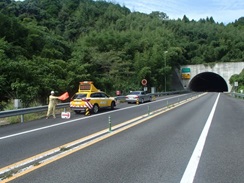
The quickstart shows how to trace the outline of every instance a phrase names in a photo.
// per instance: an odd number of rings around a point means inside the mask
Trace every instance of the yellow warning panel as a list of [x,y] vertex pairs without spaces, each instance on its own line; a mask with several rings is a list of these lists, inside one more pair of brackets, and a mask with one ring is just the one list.
[[182,79],[190,79],[190,77],[191,77],[189,73],[182,73]]

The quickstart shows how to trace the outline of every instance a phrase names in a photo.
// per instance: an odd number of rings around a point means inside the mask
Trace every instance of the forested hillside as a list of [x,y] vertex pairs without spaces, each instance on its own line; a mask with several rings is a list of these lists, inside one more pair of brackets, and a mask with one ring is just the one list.
[[[94,81],[97,87],[109,93],[114,95],[116,90],[127,91],[140,88],[140,81],[145,77],[148,81],[148,87],[155,86],[159,92],[164,87],[164,76],[169,77],[173,68],[183,64],[193,64],[219,62],[237,62],[244,61],[244,16],[227,25],[216,23],[213,17],[207,17],[198,21],[188,19],[187,15],[178,20],[170,20],[166,13],[153,11],[150,15],[131,11],[127,8],[111,2],[86,0],[28,0],[22,1],[0,0],[0,101],[5,102],[14,98],[21,98],[25,106],[29,106],[34,100],[46,105],[46,99],[51,90],[56,90],[58,95],[66,91],[72,94],[78,89],[78,82],[86,80]],[[244,79],[238,83],[244,86]]]

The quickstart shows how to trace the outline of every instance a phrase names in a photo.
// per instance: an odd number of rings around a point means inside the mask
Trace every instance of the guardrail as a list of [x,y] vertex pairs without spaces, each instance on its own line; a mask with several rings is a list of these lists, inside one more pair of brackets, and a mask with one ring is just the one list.
[[244,99],[244,94],[240,93],[236,93],[232,92],[234,93],[230,93],[230,95],[236,98],[239,98]]
[[[48,105],[44,105],[46,106],[41,106],[28,108],[14,109],[16,110],[1,111],[0,114],[0,118],[10,117],[12,116],[16,116],[20,115],[21,117],[21,123],[24,122],[24,114],[28,114],[33,113],[47,111],[48,109]],[[65,108],[69,107],[69,103],[59,103],[61,104],[57,104],[56,108],[58,109],[60,108],[64,108],[65,111]]]
[[[48,105],[43,106],[33,107],[28,108],[24,108],[11,110],[5,111],[0,111],[0,118],[2,118],[14,116],[21,116],[21,123],[25,122],[24,121],[24,114],[27,114],[40,112],[47,111],[48,109]],[[150,94],[153,96],[160,97],[158,96],[168,95],[184,93],[186,93],[190,91],[183,90],[181,91],[165,92],[161,92]],[[57,104],[56,109],[64,108],[64,112],[66,108],[69,107],[69,102],[67,103],[61,103]],[[125,100],[125,96],[116,96],[115,98],[120,101]]]
[[[151,96],[155,96],[158,97],[166,95],[180,94],[184,93],[188,93],[191,91],[185,90],[181,90],[179,91],[166,92],[162,92],[150,93]],[[116,100],[125,100],[125,97],[127,96],[118,96],[114,97],[118,99]]]

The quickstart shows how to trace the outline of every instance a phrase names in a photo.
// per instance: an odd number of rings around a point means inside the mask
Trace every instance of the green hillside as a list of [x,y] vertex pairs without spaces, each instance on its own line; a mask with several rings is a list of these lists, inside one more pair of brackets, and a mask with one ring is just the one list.
[[[114,95],[116,90],[120,90],[125,93],[132,89],[140,88],[140,82],[144,77],[148,82],[148,87],[155,86],[159,92],[164,87],[164,75],[168,78],[173,68],[183,64],[195,64],[217,62],[237,62],[244,61],[244,16],[227,25],[216,23],[212,17],[196,21],[187,19],[187,15],[178,20],[172,20],[164,12],[154,12],[147,14],[132,12],[127,8],[111,2],[86,0],[28,0],[22,1],[0,0],[0,101],[5,102],[14,98],[21,98],[26,108],[34,101],[46,104],[46,99],[52,89],[59,94],[68,91],[71,95],[78,89],[78,82],[86,80],[94,81],[96,87]],[[168,88],[170,88],[170,81],[167,82]]]

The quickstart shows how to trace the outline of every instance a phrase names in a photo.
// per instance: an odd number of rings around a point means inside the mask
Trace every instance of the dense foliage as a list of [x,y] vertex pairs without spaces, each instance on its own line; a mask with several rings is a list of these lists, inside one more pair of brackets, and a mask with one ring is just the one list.
[[78,82],[85,80],[94,81],[97,87],[111,94],[115,94],[115,90],[127,91],[140,88],[140,79],[147,78],[149,87],[154,86],[160,91],[164,85],[164,76],[169,76],[173,68],[183,64],[194,64],[214,62],[235,62],[244,60],[244,16],[227,25],[216,23],[212,17],[197,21],[189,20],[186,16],[178,20],[171,20],[164,12],[154,12],[147,14],[136,12],[131,12],[128,8],[112,2],[87,0],[28,0],[22,1],[0,0],[0,102],[15,98],[21,98],[25,106],[29,106],[32,101],[36,101],[46,104],[46,99],[49,94],[50,90],[55,90],[60,94],[66,91],[72,94],[78,89]]
[[[244,68],[241,73],[238,75],[239,74],[234,74],[230,79],[230,84],[235,87],[232,89],[236,92],[240,93],[244,93]],[[235,86],[235,84],[236,82],[238,86]]]

